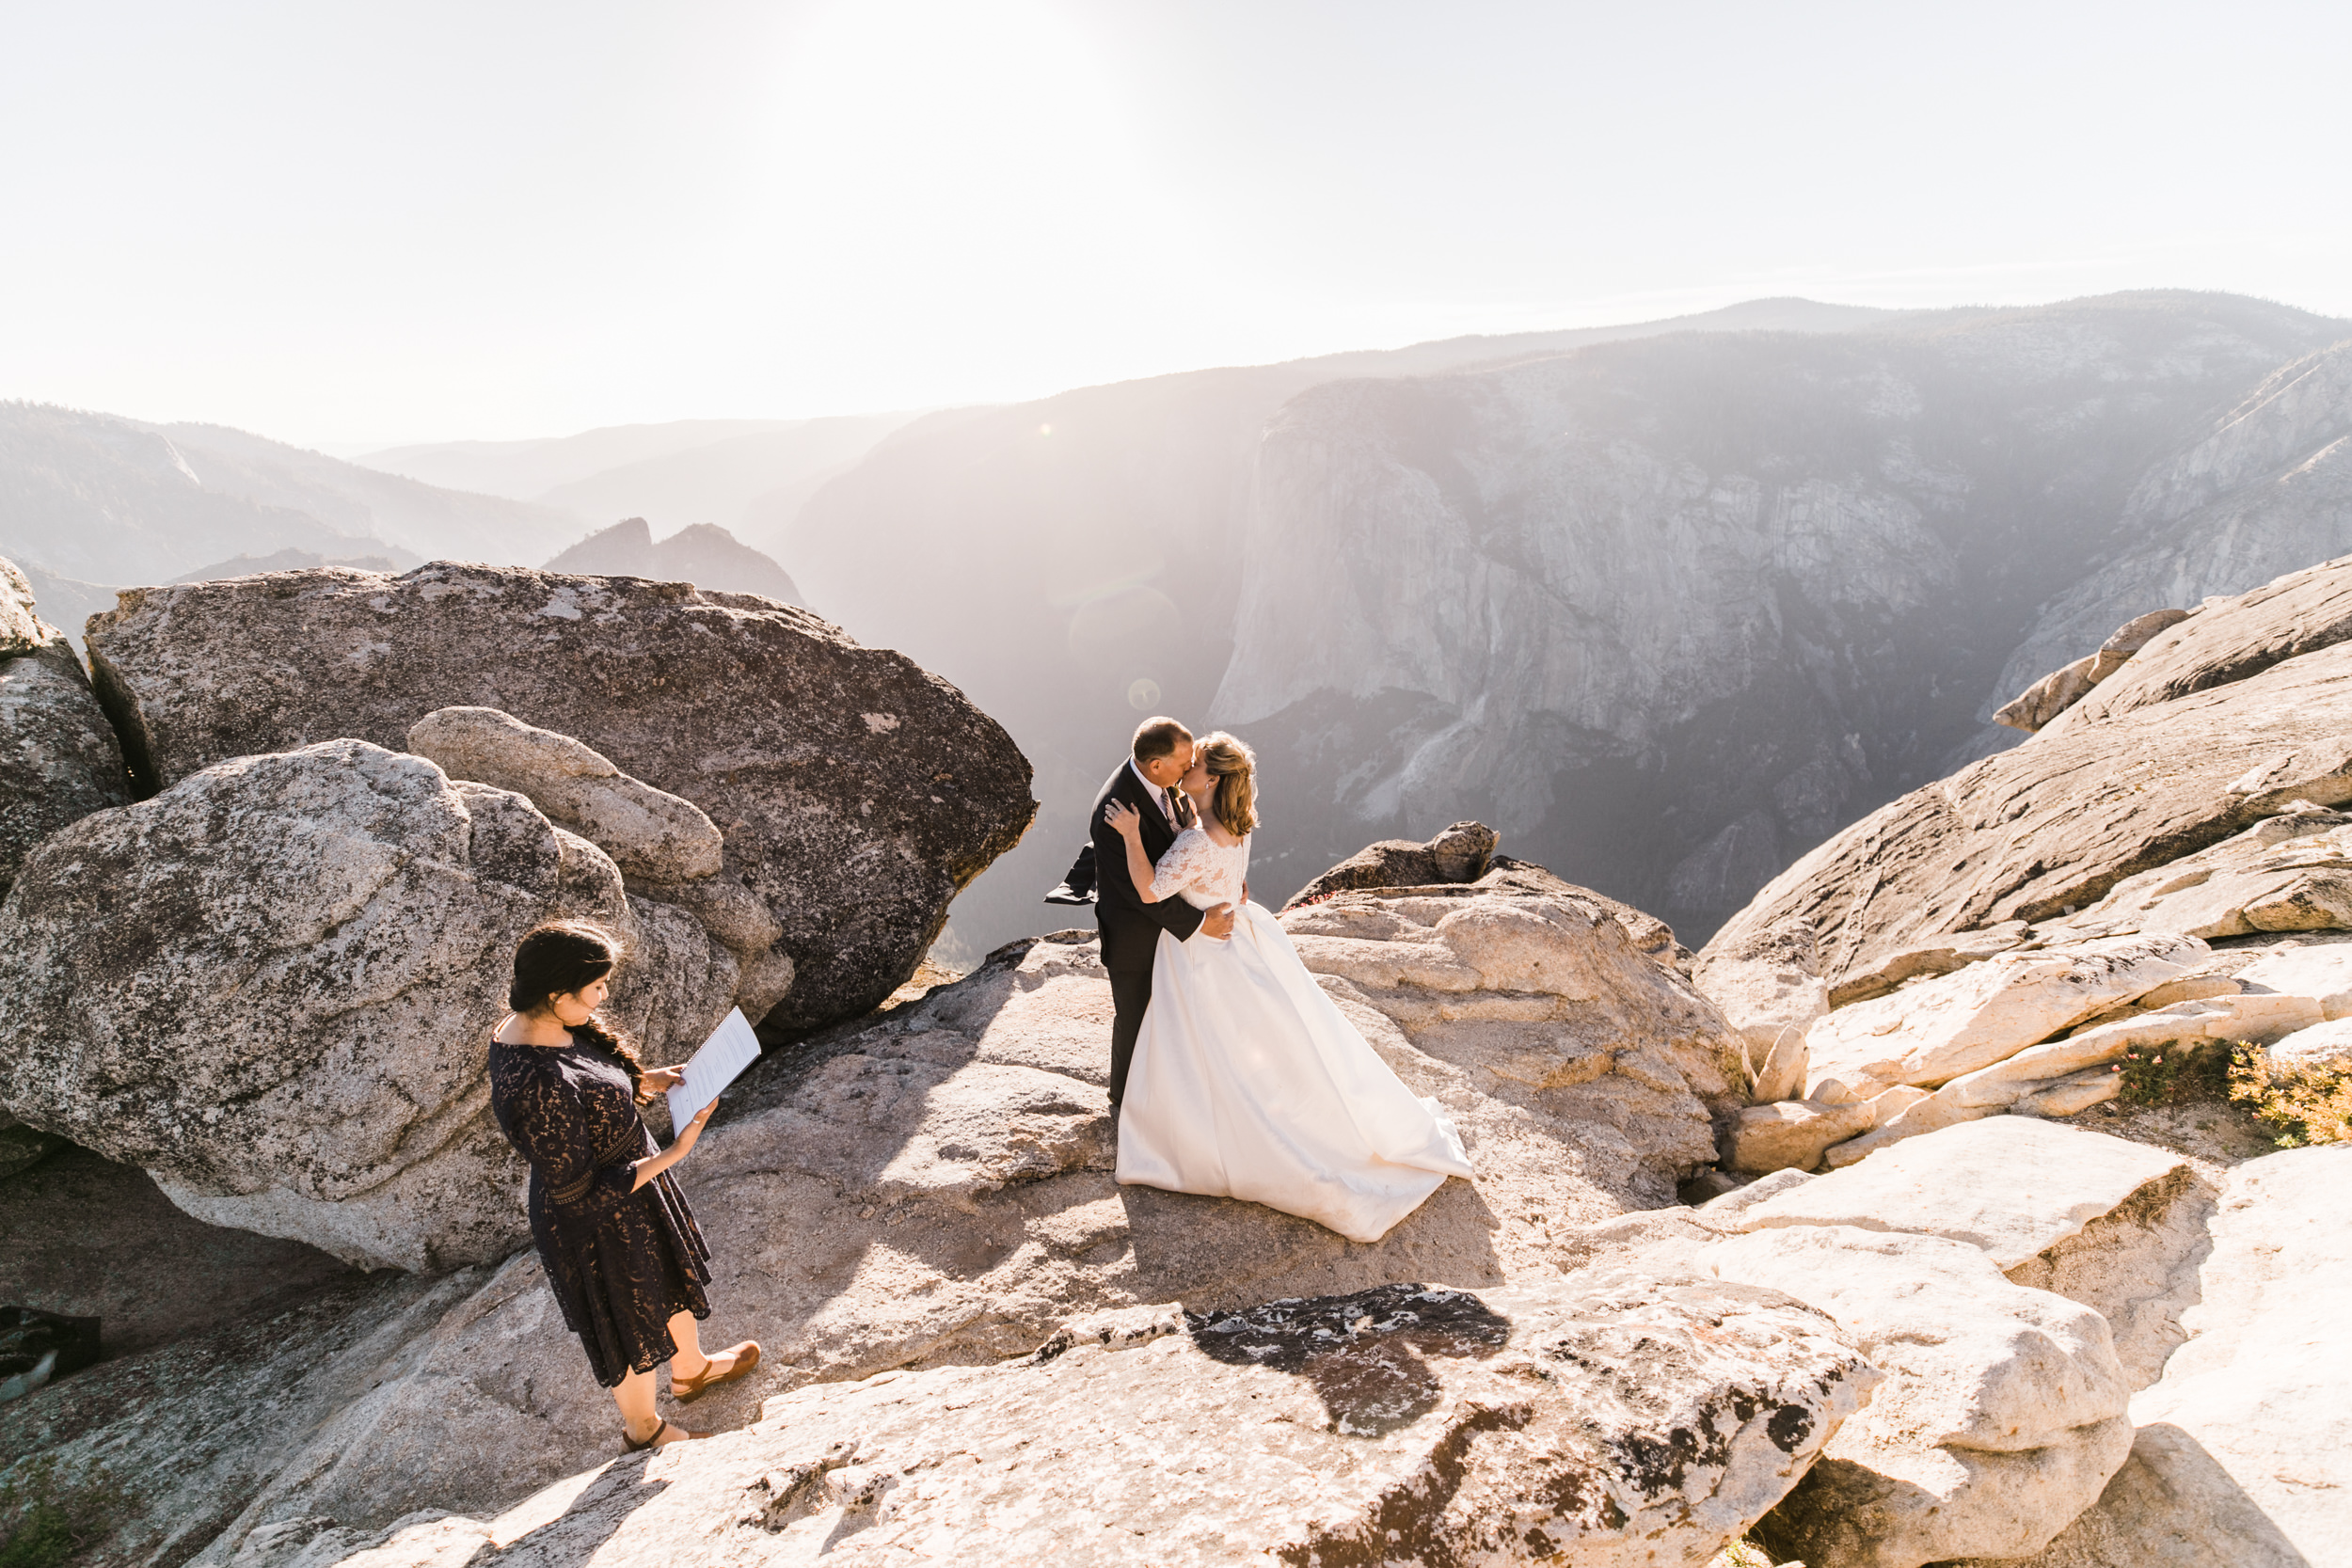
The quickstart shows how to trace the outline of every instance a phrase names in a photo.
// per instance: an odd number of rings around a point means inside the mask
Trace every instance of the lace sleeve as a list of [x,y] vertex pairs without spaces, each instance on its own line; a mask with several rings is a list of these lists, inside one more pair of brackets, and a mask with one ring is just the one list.
[[634,1160],[643,1157],[642,1139],[617,1141],[600,1152],[581,1100],[548,1064],[536,1064],[536,1069],[523,1069],[492,1079],[493,1112],[512,1145],[539,1174],[547,1198],[558,1208],[606,1207],[635,1187]]
[[593,1173],[595,1154],[579,1104],[552,1071],[520,1069],[506,1075],[504,1083],[493,1083],[496,1115],[510,1141],[550,1189],[568,1191]]
[[1168,850],[1155,864],[1152,890],[1155,899],[1164,900],[1174,896],[1186,887],[1205,880],[1215,874],[1214,857],[1210,853],[1214,847],[1203,830],[1195,826],[1179,834]]

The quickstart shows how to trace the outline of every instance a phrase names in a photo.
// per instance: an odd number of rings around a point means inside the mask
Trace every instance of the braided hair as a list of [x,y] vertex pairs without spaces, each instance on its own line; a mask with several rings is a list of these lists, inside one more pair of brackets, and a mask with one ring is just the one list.
[[[617,935],[587,920],[543,923],[527,933],[516,947],[508,1003],[517,1013],[533,1013],[548,1008],[554,996],[578,993],[619,966],[624,949]],[[620,1028],[599,1013],[570,1028],[573,1037],[613,1056],[628,1073],[634,1096],[641,1104],[652,1098],[644,1086],[643,1064],[636,1046]]]

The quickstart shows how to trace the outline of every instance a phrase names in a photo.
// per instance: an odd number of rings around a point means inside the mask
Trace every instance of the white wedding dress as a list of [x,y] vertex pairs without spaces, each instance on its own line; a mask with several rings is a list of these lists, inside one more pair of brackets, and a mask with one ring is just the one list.
[[1239,911],[1230,939],[1158,937],[1150,1005],[1135,1049],[1119,1131],[1118,1180],[1174,1191],[1247,1199],[1311,1219],[1359,1243],[1377,1240],[1452,1176],[1472,1177],[1459,1134],[1436,1101],[1415,1097],[1316,984],[1273,914],[1242,897],[1248,842],[1222,848],[1197,826],[1180,834],[1157,864],[1153,889],[1162,897],[1180,895],[1199,909],[1230,901]]

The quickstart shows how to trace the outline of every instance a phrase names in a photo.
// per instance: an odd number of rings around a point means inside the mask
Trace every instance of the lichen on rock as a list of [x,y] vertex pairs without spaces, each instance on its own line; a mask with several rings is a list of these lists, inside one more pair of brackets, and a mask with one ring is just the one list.
[[771,1032],[801,1032],[879,1005],[914,968],[944,925],[948,899],[1020,837],[1034,813],[1028,763],[1005,731],[948,685],[894,651],[867,648],[808,611],[756,597],[628,578],[597,578],[439,562],[399,576],[329,568],[125,592],[118,610],[93,619],[88,642],[99,690],[123,736],[131,768],[152,790],[224,760],[345,736],[401,751],[414,723],[442,707],[485,706],[586,745],[629,777],[694,804],[723,835],[724,863],[779,924],[794,974]]
[[611,924],[639,950],[612,1006],[660,1062],[689,1052],[726,1010],[736,985],[734,959],[683,912],[628,900],[611,860],[510,792],[449,780],[431,762],[350,739],[202,768],[152,800],[88,816],[42,843],[0,914],[0,1050],[8,1055],[2,1096],[15,1117],[151,1172],[176,1203],[206,1221],[302,1239],[358,1264],[430,1270],[501,1258],[524,1240],[520,1164],[490,1120],[483,1068],[516,940],[544,918],[588,917]]

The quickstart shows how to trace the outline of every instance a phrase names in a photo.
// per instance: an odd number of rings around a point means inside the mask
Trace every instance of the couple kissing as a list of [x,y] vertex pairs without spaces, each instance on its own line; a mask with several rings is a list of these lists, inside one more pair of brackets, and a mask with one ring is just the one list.
[[1253,1201],[1315,1221],[1356,1242],[1376,1241],[1452,1176],[1472,1176],[1457,1130],[1437,1101],[1414,1096],[1316,984],[1275,916],[1247,896],[1249,838],[1257,824],[1256,758],[1245,743],[1221,732],[1198,739],[1179,721],[1160,716],[1137,727],[1129,757],[1107,781],[1092,811],[1089,842],[1051,902],[1094,902],[1114,1005],[1109,1095],[1119,1129],[1119,1181]]

